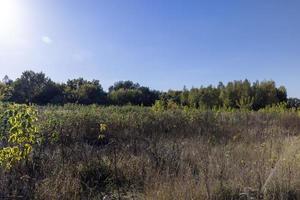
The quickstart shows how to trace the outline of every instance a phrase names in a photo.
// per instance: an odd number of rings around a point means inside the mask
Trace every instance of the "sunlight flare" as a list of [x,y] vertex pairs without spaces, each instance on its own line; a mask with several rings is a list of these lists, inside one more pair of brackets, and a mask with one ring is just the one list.
[[14,0],[0,0],[0,37],[2,38],[6,38],[10,37],[20,30],[21,22],[20,23],[21,17],[20,18],[21,10],[19,6],[18,1]]

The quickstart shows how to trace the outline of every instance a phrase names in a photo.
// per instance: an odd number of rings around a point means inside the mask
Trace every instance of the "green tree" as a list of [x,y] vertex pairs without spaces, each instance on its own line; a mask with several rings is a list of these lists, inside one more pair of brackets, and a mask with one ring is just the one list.
[[210,85],[211,86],[205,87],[207,88],[202,88],[199,90],[200,94],[200,99],[199,106],[205,108],[210,108],[210,109],[214,107],[220,107],[222,105],[221,101],[219,97],[220,97],[220,90]]
[[121,89],[111,91],[108,96],[111,104],[118,105],[125,105],[129,104],[134,105],[141,105],[142,103],[142,91],[135,89],[127,89],[119,88]]
[[297,110],[300,108],[300,99],[296,98],[289,98],[287,101],[287,107],[289,108],[293,108]]
[[280,86],[277,90],[277,95],[276,95],[278,99],[279,102],[287,102],[287,91],[285,87],[284,86]]
[[255,110],[266,107],[268,105],[276,104],[280,102],[280,100],[277,95],[278,95],[276,85],[274,81],[264,81],[259,83],[258,81],[254,83],[253,88],[255,94],[254,97],[254,102],[253,106]]
[[132,81],[119,81],[109,88],[108,99],[109,99],[109,103],[115,105],[124,105],[128,104],[135,105],[141,105],[150,106],[154,104],[155,102],[159,97],[159,92],[154,90],[151,90],[147,87],[141,86],[137,83],[133,83]]
[[11,86],[0,82],[0,101],[9,101],[11,99],[12,93],[12,88]]
[[46,77],[44,73],[40,72],[41,73],[36,73],[32,71],[27,71],[23,72],[20,78],[19,78],[14,82],[12,84],[13,91],[12,92],[12,101],[19,103],[39,103],[40,99],[40,95],[42,94],[49,84],[52,84],[52,81],[47,77]]
[[98,80],[88,81],[83,79],[83,78],[80,78],[76,79],[68,80],[67,84],[65,88],[66,101],[71,103],[88,104],[94,104],[92,103],[99,104],[105,104],[106,102],[106,94],[103,90],[103,89]]
[[192,88],[189,93],[188,102],[189,102],[189,106],[192,107],[197,108],[201,105],[199,105],[201,97],[200,90],[197,88]]
[[185,85],[183,89],[183,90],[180,95],[180,102],[182,106],[185,106],[189,105],[189,91],[186,87]]
[[48,82],[40,93],[35,98],[36,103],[44,105],[47,104],[63,104],[65,103],[64,94],[64,90],[65,86],[66,85],[62,84],[55,83],[51,81],[49,82]]
[[132,81],[126,80],[128,81],[119,81],[115,83],[114,84],[113,86],[109,87],[109,92],[116,91],[120,89],[128,90],[131,89],[139,89],[140,87],[141,86],[137,83],[133,83]]

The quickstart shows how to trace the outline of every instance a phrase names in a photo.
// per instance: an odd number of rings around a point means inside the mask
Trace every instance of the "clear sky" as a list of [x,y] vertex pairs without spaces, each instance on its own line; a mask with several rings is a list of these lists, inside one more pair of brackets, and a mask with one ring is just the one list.
[[289,96],[300,97],[300,0],[208,0],[204,1],[198,0],[0,0],[0,77],[6,74],[13,79],[20,76],[21,72],[27,69],[44,72],[55,81],[63,82],[70,78],[83,77],[87,79],[99,79],[105,90],[117,80],[130,80],[155,89],[166,90],[170,88],[177,89],[182,89],[185,84],[188,88],[211,84],[215,85],[220,81],[227,82],[231,80],[239,80],[247,78],[251,81],[271,79],[287,87]]

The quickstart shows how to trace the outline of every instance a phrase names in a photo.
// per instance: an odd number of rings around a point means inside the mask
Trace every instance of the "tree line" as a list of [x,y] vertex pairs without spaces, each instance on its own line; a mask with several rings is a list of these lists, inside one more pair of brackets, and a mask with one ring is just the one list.
[[68,103],[73,103],[86,105],[90,104],[109,105],[138,105],[151,106],[158,100],[163,104],[172,103],[178,105],[199,108],[212,108],[216,107],[239,108],[244,108],[256,110],[271,105],[281,103],[286,103],[289,107],[300,108],[300,100],[296,98],[287,99],[287,92],[284,86],[277,87],[275,81],[257,81],[252,83],[247,80],[230,82],[225,85],[221,82],[216,86],[211,86],[188,89],[184,87],[183,90],[170,90],[166,92],[151,89],[131,81],[120,81],[109,87],[107,93],[102,87],[99,80],[93,80],[91,81],[80,78],[69,80],[65,83],[57,83],[53,81],[42,72],[37,73],[32,71],[25,71],[18,79],[12,80],[5,76],[0,84],[0,101],[4,101],[29,104],[31,103],[40,105],[55,104],[62,105]]

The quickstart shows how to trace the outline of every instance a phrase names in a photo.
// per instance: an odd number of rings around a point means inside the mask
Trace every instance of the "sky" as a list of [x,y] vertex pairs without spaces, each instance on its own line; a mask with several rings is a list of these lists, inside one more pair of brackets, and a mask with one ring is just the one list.
[[232,80],[239,80],[248,79],[253,82],[257,80],[274,80],[277,84],[286,86],[290,97],[300,97],[299,81],[300,67],[300,1],[294,0],[140,0],[0,0],[0,77],[7,75],[13,79],[19,77],[24,70],[42,71],[54,81],[63,82],[69,79],[81,77],[88,79],[98,79],[105,90],[115,82],[121,80],[131,80],[157,90],[182,89],[185,85],[189,88],[193,87],[206,86],[210,84],[217,85],[219,81],[226,83]]

